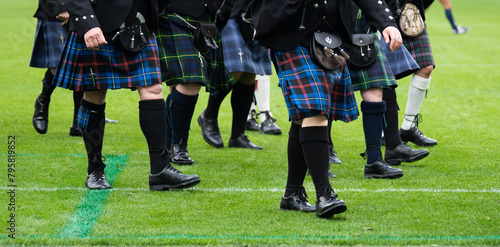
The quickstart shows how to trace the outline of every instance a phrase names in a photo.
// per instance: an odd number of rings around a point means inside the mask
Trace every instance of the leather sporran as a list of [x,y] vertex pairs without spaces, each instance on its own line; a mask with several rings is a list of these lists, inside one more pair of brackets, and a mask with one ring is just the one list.
[[216,49],[219,48],[214,39],[215,34],[216,36],[217,29],[216,25],[212,23],[199,23],[196,28],[195,32],[194,33],[194,44],[197,50],[202,54],[206,54],[212,50],[212,49]]
[[399,23],[400,31],[405,35],[409,37],[416,37],[420,35],[424,30],[425,26],[423,19],[417,6],[411,3],[406,3],[399,17]]
[[119,44],[126,50],[134,52],[142,50],[143,48],[147,46],[149,38],[149,31],[146,24],[145,18],[138,12],[135,19],[131,22],[125,22],[120,25],[119,30],[112,39],[114,41],[119,35]]
[[315,32],[311,39],[310,50],[310,55],[313,62],[317,65],[323,69],[327,71],[332,71],[338,68],[343,64],[349,59],[349,55],[340,47],[342,45],[342,41],[337,34],[322,32]]
[[352,65],[359,68],[365,67],[373,63],[377,56],[377,52],[375,44],[375,39],[374,35],[370,33],[366,34],[361,33],[353,34],[352,41],[353,44],[344,43],[342,46],[347,53],[350,57],[349,61],[349,65]]

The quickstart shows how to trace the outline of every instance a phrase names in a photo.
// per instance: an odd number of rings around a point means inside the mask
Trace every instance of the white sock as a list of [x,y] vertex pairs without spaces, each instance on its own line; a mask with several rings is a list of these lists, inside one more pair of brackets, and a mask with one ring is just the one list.
[[[255,92],[256,99],[258,108],[259,108],[259,112],[263,112],[268,111],[270,112],[270,76],[266,75],[257,75],[256,78],[257,88]],[[264,122],[266,119],[266,115],[264,114],[260,114],[259,117],[261,122]]]
[[407,130],[411,128],[416,115],[420,112],[420,108],[425,97],[426,93],[431,81],[431,77],[425,78],[419,76],[415,74],[411,79],[408,94],[408,98],[405,112],[405,116],[401,127],[403,130]]

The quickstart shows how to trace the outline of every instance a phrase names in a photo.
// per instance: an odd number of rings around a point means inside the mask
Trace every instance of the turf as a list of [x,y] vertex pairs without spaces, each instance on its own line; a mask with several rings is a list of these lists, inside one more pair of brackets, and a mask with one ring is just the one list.
[[[464,35],[453,35],[440,3],[433,4],[426,14],[428,27],[437,66],[433,73],[431,86],[421,111],[424,117],[420,127],[425,134],[438,140],[438,146],[429,148],[430,156],[423,160],[401,166],[405,176],[396,180],[363,180],[363,159],[358,155],[365,150],[361,119],[348,124],[335,122],[333,132],[335,147],[342,162],[331,169],[337,176],[331,183],[341,199],[345,200],[349,210],[329,220],[316,218],[314,214],[278,211],[279,203],[285,185],[287,168],[286,151],[288,116],[276,78],[272,77],[271,98],[272,111],[284,133],[278,136],[246,132],[253,142],[265,148],[261,151],[224,148],[216,150],[204,142],[196,119],[206,105],[207,93],[201,92],[191,127],[189,151],[196,163],[192,166],[177,166],[183,173],[200,175],[202,183],[187,191],[149,192],[147,181],[149,171],[147,145],[139,127],[137,93],[124,90],[108,92],[106,113],[108,118],[115,119],[120,123],[106,125],[104,154],[107,158],[107,172],[114,189],[105,191],[88,191],[84,186],[87,162],[82,139],[68,136],[72,118],[72,95],[68,90],[56,89],[51,100],[49,132],[44,135],[37,134],[32,127],[33,102],[40,92],[44,70],[28,67],[36,24],[33,14],[36,8],[35,1],[4,2],[0,11],[0,80],[2,88],[0,92],[0,155],[2,159],[0,209],[0,245],[298,245],[500,245],[500,209],[499,137],[500,76],[498,66],[500,17],[496,10],[500,9],[500,0],[455,0],[453,9],[456,21],[472,28]],[[230,135],[231,115],[229,100],[225,100],[218,120],[226,146]],[[409,79],[399,80],[397,92],[401,110],[405,108]],[[16,176],[14,182],[9,181],[8,150],[15,150],[16,168],[9,173]],[[314,186],[308,176],[305,183],[311,203],[315,202]],[[9,191],[15,183],[15,210],[8,210],[11,201]],[[9,221],[13,218],[15,222],[15,239],[9,238]],[[15,148],[8,145],[9,136],[15,136]]]

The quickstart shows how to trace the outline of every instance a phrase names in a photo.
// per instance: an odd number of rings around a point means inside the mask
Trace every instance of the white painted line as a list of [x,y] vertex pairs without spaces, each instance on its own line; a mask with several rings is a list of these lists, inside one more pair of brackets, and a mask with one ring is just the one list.
[[[345,188],[341,189],[335,188],[333,189],[337,192],[376,192],[380,193],[389,192],[413,192],[436,193],[489,193],[500,194],[500,189],[493,188],[489,189],[478,190],[460,189],[435,189],[431,188],[411,189],[394,189],[390,188],[382,189],[369,189]],[[230,193],[239,192],[250,192],[248,193],[257,192],[284,192],[284,188],[201,188],[200,187],[196,188],[186,189],[189,190],[212,192],[226,192]],[[65,187],[61,188],[55,187],[51,188],[33,187],[25,188],[27,187],[16,187],[15,189],[19,191],[44,191],[48,192],[55,191],[85,191],[89,189],[82,187]],[[110,189],[113,191],[149,191],[149,188],[122,188],[121,187]],[[0,187],[3,191],[4,190],[12,189],[12,187]],[[315,191],[312,188],[308,191]]]

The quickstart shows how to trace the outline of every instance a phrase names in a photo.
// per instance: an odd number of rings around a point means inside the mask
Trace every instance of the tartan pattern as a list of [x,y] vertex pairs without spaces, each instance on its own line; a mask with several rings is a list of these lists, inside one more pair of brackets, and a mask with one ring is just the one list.
[[428,34],[427,32],[427,28],[425,27],[423,32],[417,37],[412,39],[407,37],[403,36],[403,43],[417,63],[420,67],[420,68],[431,65],[435,67]]
[[258,75],[272,75],[272,67],[269,54],[269,50],[252,41],[246,43],[241,34],[239,25],[236,18],[232,17],[228,22],[221,32],[222,44],[224,48],[224,62],[229,72],[245,72]]
[[61,26],[61,22],[54,21],[38,20],[37,22],[36,31],[32,53],[30,64],[30,67],[43,68],[55,68],[58,66],[61,55],[63,51],[65,42],[69,34],[68,25]]
[[158,49],[155,37],[153,33],[151,34],[148,45],[140,51],[136,52],[125,51],[118,45],[113,44],[110,35],[106,35],[107,45],[103,45],[97,50],[93,50],[87,49],[82,37],[78,37],[76,33],[72,31],[67,42],[58,67],[55,74],[53,83],[57,86],[77,91],[95,91],[107,89],[112,89],[129,88],[134,89],[139,86],[144,86],[162,83],[160,82],[160,68],[158,59]]
[[289,114],[289,120],[293,121],[322,114],[326,114],[329,119],[334,120],[341,120],[345,122],[349,122],[357,119],[359,113],[351,82],[349,71],[345,64],[340,68],[331,72],[324,71],[311,61],[308,51],[308,49],[302,46],[298,46],[294,50],[284,51],[271,50],[271,57],[279,78],[279,84],[286,102]]
[[87,132],[88,124],[91,112],[92,111],[83,106],[80,106],[77,117],[77,128]]
[[393,87],[398,85],[393,75],[385,55],[381,49],[377,34],[373,34],[375,37],[375,46],[377,51],[377,55],[376,59],[373,63],[368,66],[361,68],[351,66],[349,69],[350,74],[354,91],[366,90],[372,88],[376,88]]
[[392,72],[397,80],[413,73],[420,68],[409,52],[403,44],[397,51],[392,52],[389,47],[390,43],[385,45],[385,42],[381,42],[380,46],[388,61]]
[[[202,56],[194,46],[194,29],[191,28],[177,16],[170,12],[168,12],[160,17],[160,26],[157,33],[160,55],[160,62],[162,74],[162,80],[168,85],[196,83],[206,86],[209,92],[228,90],[235,82],[233,78],[225,67],[223,59],[223,50],[219,35],[214,38],[219,47]],[[188,16],[181,17],[194,26],[202,22],[213,22],[211,19],[205,20],[203,19],[195,20]]]

